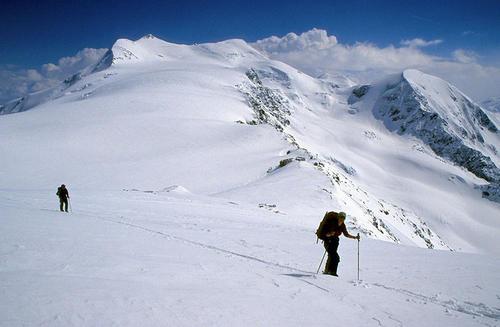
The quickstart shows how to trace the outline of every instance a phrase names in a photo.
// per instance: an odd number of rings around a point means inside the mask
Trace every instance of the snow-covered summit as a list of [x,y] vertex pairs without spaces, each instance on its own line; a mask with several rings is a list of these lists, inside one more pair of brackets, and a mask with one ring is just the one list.
[[214,60],[235,60],[239,58],[250,57],[254,59],[264,58],[261,54],[243,40],[237,39],[229,40],[216,43],[210,43],[198,45],[186,45],[170,43],[157,38],[151,35],[147,35],[135,41],[124,39],[120,39],[115,42],[111,50],[113,54],[113,64],[133,63],[142,62],[158,62],[172,60],[195,61],[200,59],[200,57],[210,58]]
[[423,73],[417,70],[412,69],[403,71],[402,77],[410,85],[417,95],[421,95],[429,102],[423,109],[435,112],[449,124],[449,131],[458,136],[466,136],[473,144],[477,140],[481,140],[481,133],[484,128],[493,133],[497,133],[498,129],[495,125],[477,104],[473,103],[469,98],[454,86],[443,80],[437,77]]
[[168,59],[165,56],[169,53],[177,53],[182,52],[182,49],[190,48],[187,46],[179,45],[167,42],[150,35],[146,35],[138,40],[134,41],[127,39],[118,39],[113,45],[111,49],[113,56],[113,64],[118,64],[128,62],[135,62]]
[[144,35],[141,39],[156,39],[156,37],[152,34],[146,34],[148,35]]
[[[500,138],[497,126],[479,106],[473,102],[454,86],[437,77],[413,69],[404,71],[401,75],[391,80],[382,82],[371,87],[372,96],[366,96],[365,105],[373,110],[374,116],[381,120],[388,129],[402,135],[409,135],[420,139],[438,155],[455,163],[467,169],[477,176],[495,185],[496,191],[489,190],[482,195],[494,199],[498,198],[498,185],[500,178],[498,148],[500,144]],[[359,89],[355,89],[351,98],[363,99],[364,94]]]
[[139,65],[160,65],[166,62],[180,61],[184,63],[191,62],[197,65],[207,63],[234,66],[245,60],[269,60],[243,40],[235,39],[212,43],[188,45],[171,43],[160,39],[152,35],[148,34],[135,41],[127,39],[118,39],[96,64],[85,68],[74,75],[70,76],[57,86],[21,97],[0,105],[0,115],[26,111],[43,103],[60,97],[66,93],[72,92],[71,87],[85,76],[105,70],[118,65],[136,65],[134,69]]

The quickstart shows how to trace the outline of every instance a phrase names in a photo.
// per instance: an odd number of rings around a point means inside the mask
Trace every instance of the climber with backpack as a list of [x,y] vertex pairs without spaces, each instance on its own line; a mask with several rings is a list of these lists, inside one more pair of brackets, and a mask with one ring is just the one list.
[[57,191],[56,195],[59,197],[60,203],[60,211],[63,212],[63,211],[68,212],[68,207],[69,193],[65,185],[63,183],[57,190]]
[[331,211],[326,213],[316,232],[317,237],[323,241],[325,249],[328,254],[328,257],[325,269],[323,273],[326,274],[338,277],[337,272],[337,268],[340,261],[340,257],[337,251],[339,244],[339,237],[342,233],[346,238],[356,239],[359,241],[360,237],[358,233],[357,237],[349,234],[345,225],[346,213],[340,211],[339,213]]

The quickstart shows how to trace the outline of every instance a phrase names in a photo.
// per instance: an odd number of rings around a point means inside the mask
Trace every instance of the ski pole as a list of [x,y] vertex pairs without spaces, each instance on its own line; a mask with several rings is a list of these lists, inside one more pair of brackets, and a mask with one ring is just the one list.
[[324,259],[327,252],[325,248],[325,251],[322,258],[319,267],[318,265],[317,274],[318,274],[320,269],[322,265],[322,263]]
[[359,278],[359,241],[360,243],[359,232],[357,235],[358,246],[357,253],[357,277],[358,283],[360,279]]

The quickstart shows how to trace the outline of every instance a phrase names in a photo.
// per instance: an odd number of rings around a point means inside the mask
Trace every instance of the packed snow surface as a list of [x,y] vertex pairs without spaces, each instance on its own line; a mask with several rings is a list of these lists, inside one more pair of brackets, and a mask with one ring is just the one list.
[[3,189],[0,193],[0,222],[2,226],[0,273],[0,326],[330,326],[334,324],[363,326],[496,326],[500,323],[499,258],[495,257],[409,247],[363,238],[360,243],[360,281],[357,280],[357,240],[342,239],[340,249],[341,261],[338,278],[316,273],[324,249],[315,242],[313,230],[300,222],[300,215],[291,217],[228,200],[147,191],[97,192],[73,192],[71,200],[73,212],[69,214],[58,212],[51,190],[13,191]]
[[[413,70],[368,86],[355,86],[346,78],[331,75],[313,78],[285,64],[271,60],[241,40],[191,46],[168,43],[149,35],[137,41],[119,40],[97,65],[90,67],[59,87],[28,99],[33,102],[6,107],[0,119],[0,226],[0,325],[241,326],[330,326],[333,321],[358,326],[496,326],[500,320],[499,203],[485,197],[481,190],[490,182],[435,152],[418,134],[396,133],[377,112],[384,95],[406,96],[439,112],[452,134],[462,128],[477,139],[459,139],[497,164],[498,134],[476,105],[444,81]],[[340,278],[315,274],[324,251],[313,234],[326,210],[347,211],[347,226],[352,234],[360,233],[360,282],[357,278],[357,241],[342,238]],[[56,187],[63,183],[68,186],[73,210],[70,214],[57,212]],[[396,83],[412,84],[410,93],[391,91]],[[463,115],[461,103],[478,116]]]

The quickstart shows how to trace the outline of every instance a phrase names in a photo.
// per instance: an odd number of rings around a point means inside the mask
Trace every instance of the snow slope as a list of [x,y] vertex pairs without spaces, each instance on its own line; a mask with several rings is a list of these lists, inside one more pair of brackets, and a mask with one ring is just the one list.
[[357,241],[344,239],[340,242],[340,279],[315,273],[323,252],[322,246],[314,243],[313,230],[293,223],[300,215],[285,216],[244,204],[219,199],[167,192],[118,191],[114,192],[72,192],[73,213],[68,215],[54,210],[54,199],[49,190],[9,191],[1,190],[0,195],[0,222],[2,226],[0,273],[0,326],[114,326],[331,326],[333,318],[336,324],[362,326],[496,326],[500,323],[498,257],[421,249],[368,239],[360,241],[360,282],[357,281]]
[[[148,35],[137,41],[119,39],[100,62],[29,110],[0,116],[0,216],[6,237],[1,239],[0,287],[7,296],[0,300],[2,325],[95,325],[102,321],[107,325],[329,325],[331,303],[341,308],[337,314],[343,323],[357,322],[361,325],[419,324],[438,325],[494,325],[498,323],[498,267],[499,203],[484,198],[484,187],[492,183],[438,153],[417,134],[397,133],[373,108],[385,90],[396,82],[414,83],[410,96],[430,104],[430,109],[461,115],[460,108],[443,105],[432,88],[443,84],[414,70],[369,86],[352,86],[348,80],[332,76],[316,79],[280,62],[272,61],[241,40],[189,46],[169,43]],[[326,209],[347,211],[349,231],[362,234],[362,283],[354,283],[356,242],[342,241],[342,280],[314,275],[324,249],[315,243],[314,232]],[[498,157],[489,145],[498,146],[498,136],[467,98],[456,98],[478,115],[466,115],[467,120],[445,117],[451,134],[463,128],[477,139],[463,142],[498,163]],[[75,212],[67,217],[53,211],[56,186],[68,184]]]

